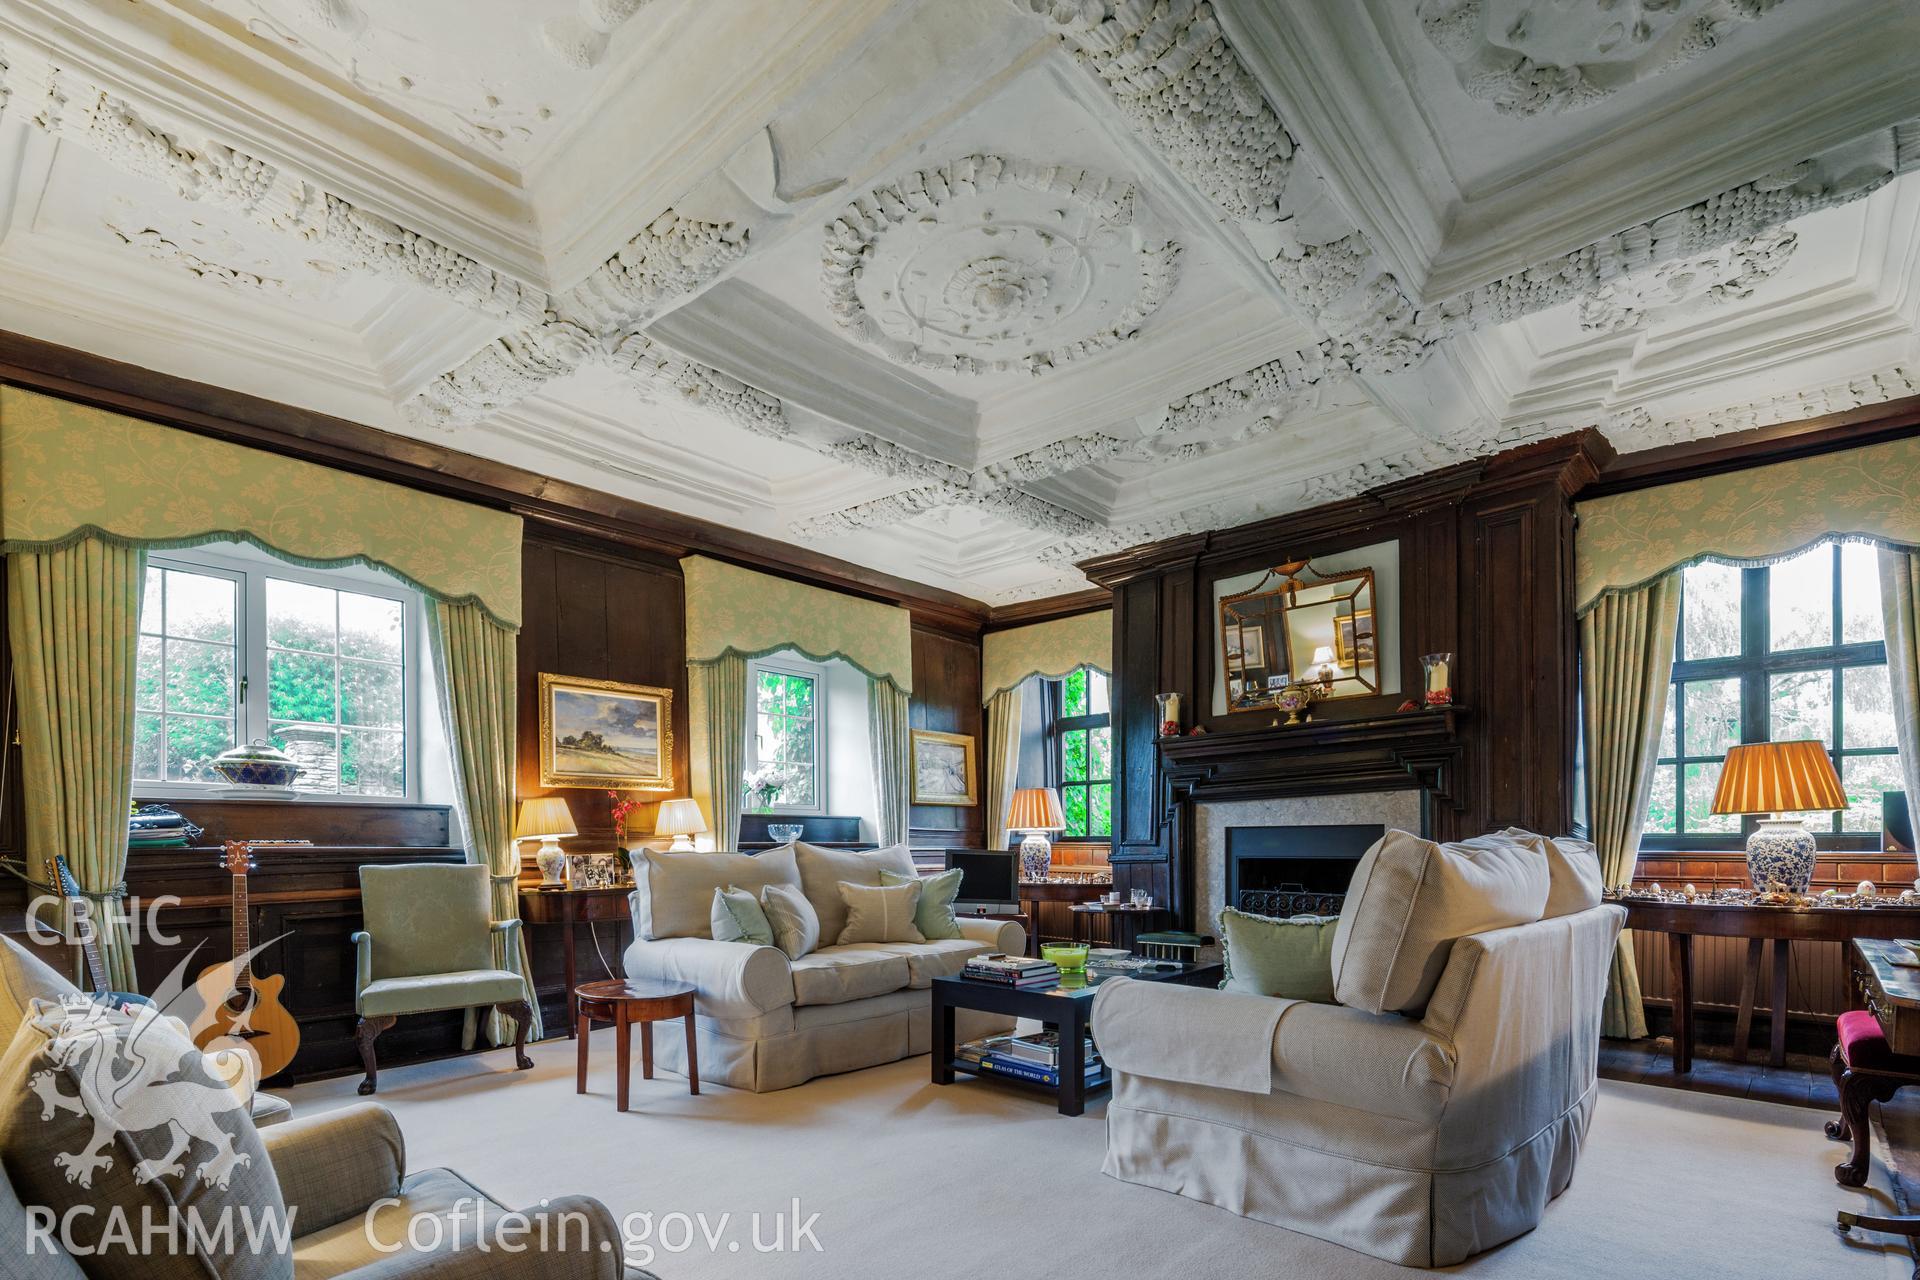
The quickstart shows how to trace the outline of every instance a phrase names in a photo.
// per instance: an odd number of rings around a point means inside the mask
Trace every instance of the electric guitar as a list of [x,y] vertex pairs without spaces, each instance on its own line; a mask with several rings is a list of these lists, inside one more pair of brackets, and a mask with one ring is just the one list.
[[225,841],[223,863],[232,878],[232,932],[234,962],[212,966],[202,972],[195,985],[206,1013],[194,1039],[202,1049],[215,1040],[226,1036],[242,1041],[260,1062],[259,1079],[272,1076],[290,1065],[299,1047],[299,1030],[297,1022],[279,1001],[285,976],[253,974],[251,967],[247,878],[253,863],[253,846],[267,844],[308,844],[304,841]]
[[[110,991],[106,966],[99,950],[97,926],[89,919],[84,928],[70,917],[62,921],[62,931],[77,941],[84,955],[88,978],[94,1000],[109,1007],[120,1008],[130,1004],[150,1004],[146,997],[133,993]],[[66,863],[63,855],[55,854],[52,859],[58,896],[65,902],[78,902],[84,900],[84,895]]]

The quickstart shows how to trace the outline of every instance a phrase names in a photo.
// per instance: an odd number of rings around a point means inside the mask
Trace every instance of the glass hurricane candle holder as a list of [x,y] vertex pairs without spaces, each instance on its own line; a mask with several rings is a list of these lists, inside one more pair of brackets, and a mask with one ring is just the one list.
[[1181,695],[1177,693],[1161,693],[1154,696],[1158,709],[1159,731],[1161,737],[1178,737],[1181,732]]
[[1431,707],[1444,707],[1452,704],[1451,681],[1451,664],[1454,655],[1450,652],[1424,655],[1421,659],[1424,671],[1424,705]]

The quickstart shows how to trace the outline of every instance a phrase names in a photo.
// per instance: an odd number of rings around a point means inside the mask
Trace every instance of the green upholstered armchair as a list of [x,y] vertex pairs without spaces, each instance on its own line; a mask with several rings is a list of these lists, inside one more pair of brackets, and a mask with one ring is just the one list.
[[527,983],[517,973],[493,967],[492,934],[504,934],[510,946],[517,944],[518,920],[491,921],[489,868],[473,865],[364,866],[359,871],[364,929],[355,933],[357,1040],[366,1074],[358,1093],[371,1095],[377,1088],[376,1038],[402,1015],[490,1006],[516,1021],[515,1064],[524,1071],[534,1065],[523,1049],[531,1019]]

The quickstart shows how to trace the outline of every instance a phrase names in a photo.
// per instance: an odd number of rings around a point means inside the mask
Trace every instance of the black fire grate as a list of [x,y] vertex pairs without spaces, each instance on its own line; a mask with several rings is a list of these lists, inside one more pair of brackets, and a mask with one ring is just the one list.
[[1295,888],[1265,890],[1242,890],[1239,896],[1238,910],[1253,914],[1282,919],[1297,915],[1337,916],[1341,912],[1345,893],[1313,892]]

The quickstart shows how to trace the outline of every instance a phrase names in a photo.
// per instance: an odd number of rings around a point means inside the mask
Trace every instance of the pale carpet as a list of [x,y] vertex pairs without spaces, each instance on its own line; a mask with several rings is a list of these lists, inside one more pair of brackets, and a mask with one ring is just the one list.
[[[449,1166],[512,1207],[563,1193],[594,1194],[620,1216],[704,1213],[720,1242],[683,1247],[677,1221],[649,1263],[664,1279],[1093,1276],[1098,1277],[1401,1277],[1419,1274],[1307,1237],[1101,1175],[1104,1106],[1064,1119],[1041,1096],[987,1080],[932,1087],[925,1056],[762,1096],[710,1086],[696,1099],[677,1075],[640,1080],[637,1044],[631,1113],[614,1111],[611,1030],[595,1034],[589,1095],[575,1096],[572,1045],[564,1039],[533,1046],[534,1071],[510,1072],[504,1052],[384,1071],[378,1100],[394,1111],[406,1136],[409,1168]],[[1841,1149],[1821,1136],[1819,1111],[1606,1081],[1576,1180],[1535,1231],[1455,1269],[1475,1277],[1807,1277],[1906,1280],[1912,1258],[1877,1235],[1850,1247],[1831,1228],[1836,1208],[1885,1212],[1883,1192],[1839,1189],[1830,1175]],[[797,1196],[823,1251],[756,1254],[751,1219],[757,1213],[762,1244]],[[284,1090],[300,1116],[356,1103],[354,1076]]]

